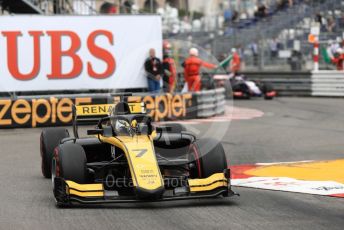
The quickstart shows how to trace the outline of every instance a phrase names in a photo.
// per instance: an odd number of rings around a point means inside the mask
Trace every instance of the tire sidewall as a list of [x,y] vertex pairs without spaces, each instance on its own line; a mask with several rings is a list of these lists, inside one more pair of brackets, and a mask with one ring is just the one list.
[[218,141],[214,139],[209,138],[205,138],[205,139],[198,140],[196,143],[199,154],[201,171],[202,175],[199,176],[202,178],[206,178],[214,174],[215,173],[221,173],[226,169],[228,168],[227,161],[224,149],[221,143]]
[[56,153],[52,162],[57,162],[57,167],[56,167],[59,171],[59,176],[65,180],[69,180],[81,184],[86,183],[87,179],[87,169],[86,165],[87,161],[86,156],[84,149],[80,145],[72,143],[66,143],[58,146],[55,151]]
[[44,177],[49,178],[51,177],[51,165],[54,152],[54,150],[59,144],[62,139],[69,137],[69,133],[67,129],[63,128],[49,128],[43,130],[40,137],[40,147],[41,163],[41,167],[42,173]]

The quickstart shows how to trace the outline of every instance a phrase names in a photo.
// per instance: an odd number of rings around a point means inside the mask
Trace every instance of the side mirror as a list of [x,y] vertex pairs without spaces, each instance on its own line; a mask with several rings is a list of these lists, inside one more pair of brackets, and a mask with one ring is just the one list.
[[104,132],[103,129],[95,129],[91,130],[87,130],[87,135],[103,135]]
[[113,131],[111,126],[107,127],[105,127],[104,126],[103,131],[102,135],[105,137],[113,137]]

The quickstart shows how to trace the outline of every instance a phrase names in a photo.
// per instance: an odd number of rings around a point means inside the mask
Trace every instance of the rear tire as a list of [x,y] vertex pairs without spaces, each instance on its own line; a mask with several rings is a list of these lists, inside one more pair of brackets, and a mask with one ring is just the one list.
[[264,83],[260,86],[262,93],[263,91],[264,97],[264,99],[267,100],[271,100],[274,98],[270,96],[266,96],[268,95],[266,94],[270,92],[273,91],[273,88],[271,84],[269,83]]
[[216,173],[223,173],[225,169],[229,168],[228,167],[224,149],[221,143],[214,139],[207,138],[205,139],[201,139],[196,142],[197,148],[199,152],[200,161],[201,173],[202,173],[201,178],[206,178]]
[[240,83],[239,86],[240,91],[243,93],[243,98],[246,99],[251,99],[251,95],[249,87],[244,83]]
[[87,182],[87,169],[86,165],[87,161],[85,151],[80,145],[72,143],[67,143],[60,145],[56,148],[52,162],[53,165],[52,170],[53,177],[60,177],[65,180],[69,180],[77,183],[82,184]]
[[54,152],[54,150],[59,144],[62,139],[69,137],[69,133],[67,129],[63,128],[46,128],[48,129],[43,129],[43,130],[40,137],[40,147],[41,161],[41,165],[42,173],[45,178],[51,178],[51,164]]

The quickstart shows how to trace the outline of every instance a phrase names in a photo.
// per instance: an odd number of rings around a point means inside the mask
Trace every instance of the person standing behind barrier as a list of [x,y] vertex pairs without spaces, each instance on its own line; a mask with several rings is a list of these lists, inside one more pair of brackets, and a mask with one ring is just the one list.
[[343,71],[344,69],[344,50],[341,48],[337,48],[336,53],[335,52],[334,57],[330,60],[336,65],[336,69],[339,71]]
[[270,51],[270,59],[273,63],[275,60],[278,56],[278,43],[276,38],[274,38],[270,41],[269,45]]
[[201,90],[201,80],[200,71],[201,67],[204,67],[210,69],[215,69],[216,65],[209,63],[206,62],[202,60],[198,57],[199,53],[199,51],[195,48],[191,48],[189,52],[190,56],[186,59],[182,65],[184,68],[184,78],[188,85],[188,91],[196,92]]
[[252,42],[249,46],[250,50],[251,49],[253,57],[253,62],[254,66],[258,66],[258,44],[256,42]]
[[163,58],[163,67],[164,73],[163,77],[164,85],[164,92],[166,92],[173,93],[175,89],[177,72],[176,67],[174,60],[171,56],[171,45],[168,41],[164,41],[163,48],[164,57]]
[[234,48],[232,48],[232,59],[230,65],[230,71],[233,75],[235,77],[240,70],[241,68],[241,59],[236,49]]
[[161,76],[163,71],[162,68],[162,64],[159,58],[156,57],[156,52],[153,48],[149,50],[149,58],[146,60],[144,65],[146,73],[147,73],[148,87],[148,91],[151,92],[159,92],[160,90],[160,84]]

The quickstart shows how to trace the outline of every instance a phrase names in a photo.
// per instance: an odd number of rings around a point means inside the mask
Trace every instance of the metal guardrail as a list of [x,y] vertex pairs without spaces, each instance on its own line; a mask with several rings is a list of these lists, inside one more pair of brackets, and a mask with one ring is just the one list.
[[225,89],[223,88],[219,88],[214,90],[209,90],[198,92],[195,93],[195,94],[197,98],[197,117],[200,118],[205,118],[224,114],[225,110]]
[[277,92],[279,96],[310,96],[312,93],[312,83],[311,72],[244,72],[243,74],[247,77],[252,80],[270,83],[274,88]]
[[322,96],[339,97],[343,97],[344,95],[344,72],[342,71],[319,71],[317,72],[313,72],[312,75],[311,79],[312,83],[312,96]]
[[279,96],[311,96],[334,97],[344,97],[344,71],[319,71],[317,72],[244,72],[243,74],[249,79],[257,81],[266,82],[270,83],[274,88]]

